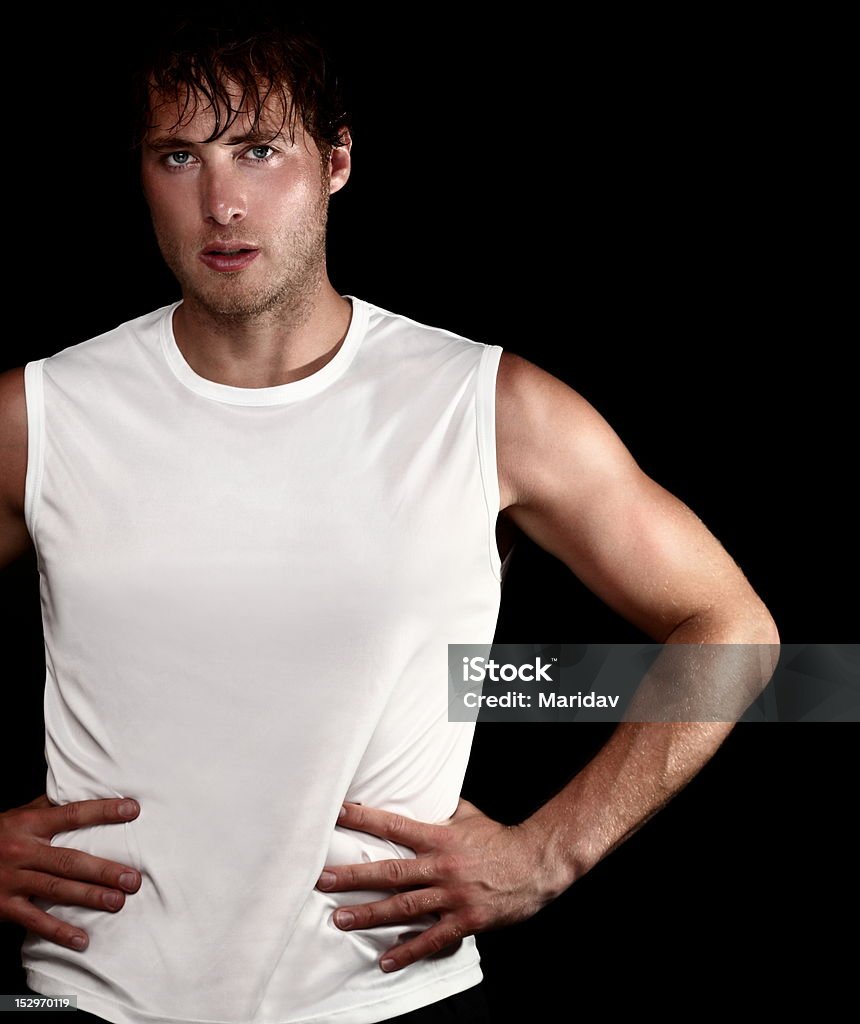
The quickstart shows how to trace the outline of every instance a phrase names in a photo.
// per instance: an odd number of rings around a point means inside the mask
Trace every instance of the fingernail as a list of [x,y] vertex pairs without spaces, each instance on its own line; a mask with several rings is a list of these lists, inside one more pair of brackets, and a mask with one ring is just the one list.
[[323,872],[320,877],[317,884],[318,888],[327,889],[333,886],[336,880],[336,876],[330,872]]
[[346,816],[347,812],[346,808],[342,806],[339,812],[338,817],[340,819]]
[[397,965],[395,959],[386,958],[381,961],[381,967],[383,971],[389,972],[395,969]]
[[355,920],[355,916],[352,912],[346,911],[340,911],[335,915],[336,924],[340,927],[349,927],[353,925]]
[[105,905],[112,909],[118,909],[122,901],[122,896],[117,893],[108,893],[103,896],[103,901]]
[[121,816],[131,817],[137,812],[137,806],[135,802],[130,800],[125,800],[119,806],[119,812]]
[[85,947],[86,943],[86,938],[80,935],[72,938],[70,941],[71,946],[76,949],[81,950]]
[[130,872],[123,872],[119,877],[119,882],[122,887],[129,890],[133,889],[136,884],[136,876]]

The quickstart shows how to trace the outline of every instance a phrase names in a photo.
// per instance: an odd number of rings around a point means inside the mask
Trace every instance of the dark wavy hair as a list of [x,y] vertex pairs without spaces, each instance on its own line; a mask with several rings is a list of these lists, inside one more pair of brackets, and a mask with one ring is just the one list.
[[[225,132],[245,108],[253,112],[252,129],[257,129],[266,101],[272,93],[283,103],[283,123],[272,132],[272,137],[287,126],[292,142],[299,123],[314,139],[325,163],[333,148],[343,144],[343,129],[349,125],[340,83],[333,66],[333,58],[320,37],[301,14],[284,14],[262,8],[252,0],[239,12],[234,5],[185,5],[166,22],[137,43],[136,53],[131,55],[130,100],[131,150],[138,152],[150,126],[152,88],[167,98],[176,99],[182,112],[177,125],[193,114],[200,97],[213,107],[216,122],[207,143]],[[238,105],[233,107],[228,87],[231,83],[240,89]]]

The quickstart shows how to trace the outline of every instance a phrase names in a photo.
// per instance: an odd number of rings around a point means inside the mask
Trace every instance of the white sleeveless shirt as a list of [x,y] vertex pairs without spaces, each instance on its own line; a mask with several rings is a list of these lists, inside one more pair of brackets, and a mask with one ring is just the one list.
[[141,803],[136,820],[58,833],[51,845],[78,849],[139,869],[143,884],[116,913],[35,900],[37,906],[89,932],[89,948],[77,953],[28,932],[21,952],[29,986],[44,995],[78,994],[78,1007],[119,1023],[365,1024],[401,1014],[472,986],[482,978],[475,938],[388,975],[377,966],[382,953],[434,919],[344,933],[330,919],[336,907],[384,899],[391,891],[322,893],[314,888],[323,866],[414,856],[413,850],[335,824],[342,801],[355,801],[437,824],[455,813],[475,725],[448,722],[447,644],[491,644],[498,616],[502,570],[494,532],[499,503],[495,439],[495,382],[502,347],[479,343],[346,296],[352,303],[351,324],[334,358],[307,378],[253,390],[205,380],[186,363],[172,331],[175,302],[25,367],[29,443],[25,506],[38,560],[47,668],[45,694],[47,796],[55,803],[129,795]]

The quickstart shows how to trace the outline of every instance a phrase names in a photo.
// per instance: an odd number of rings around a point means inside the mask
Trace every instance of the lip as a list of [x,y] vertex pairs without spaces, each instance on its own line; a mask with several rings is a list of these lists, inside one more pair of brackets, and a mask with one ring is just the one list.
[[[259,249],[240,241],[223,242],[215,241],[206,245],[199,255],[199,259],[209,268],[219,272],[231,272],[243,269],[251,264],[259,254]],[[211,249],[220,249],[229,250],[246,249],[250,251],[228,256],[214,254]]]

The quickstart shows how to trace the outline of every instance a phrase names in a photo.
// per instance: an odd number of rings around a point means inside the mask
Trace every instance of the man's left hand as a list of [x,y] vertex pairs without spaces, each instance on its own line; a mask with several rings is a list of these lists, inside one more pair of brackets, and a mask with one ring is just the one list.
[[347,803],[337,825],[366,832],[414,849],[416,857],[325,868],[316,886],[323,892],[376,889],[405,889],[397,894],[375,902],[340,908],[334,915],[334,922],[345,931],[408,921],[432,913],[440,919],[419,936],[387,951],[379,961],[382,969],[391,973],[461,940],[465,936],[528,919],[570,885],[562,865],[546,864],[546,845],[527,825],[506,826],[489,818],[470,802],[460,799],[456,813],[443,824],[430,824],[378,809]]

